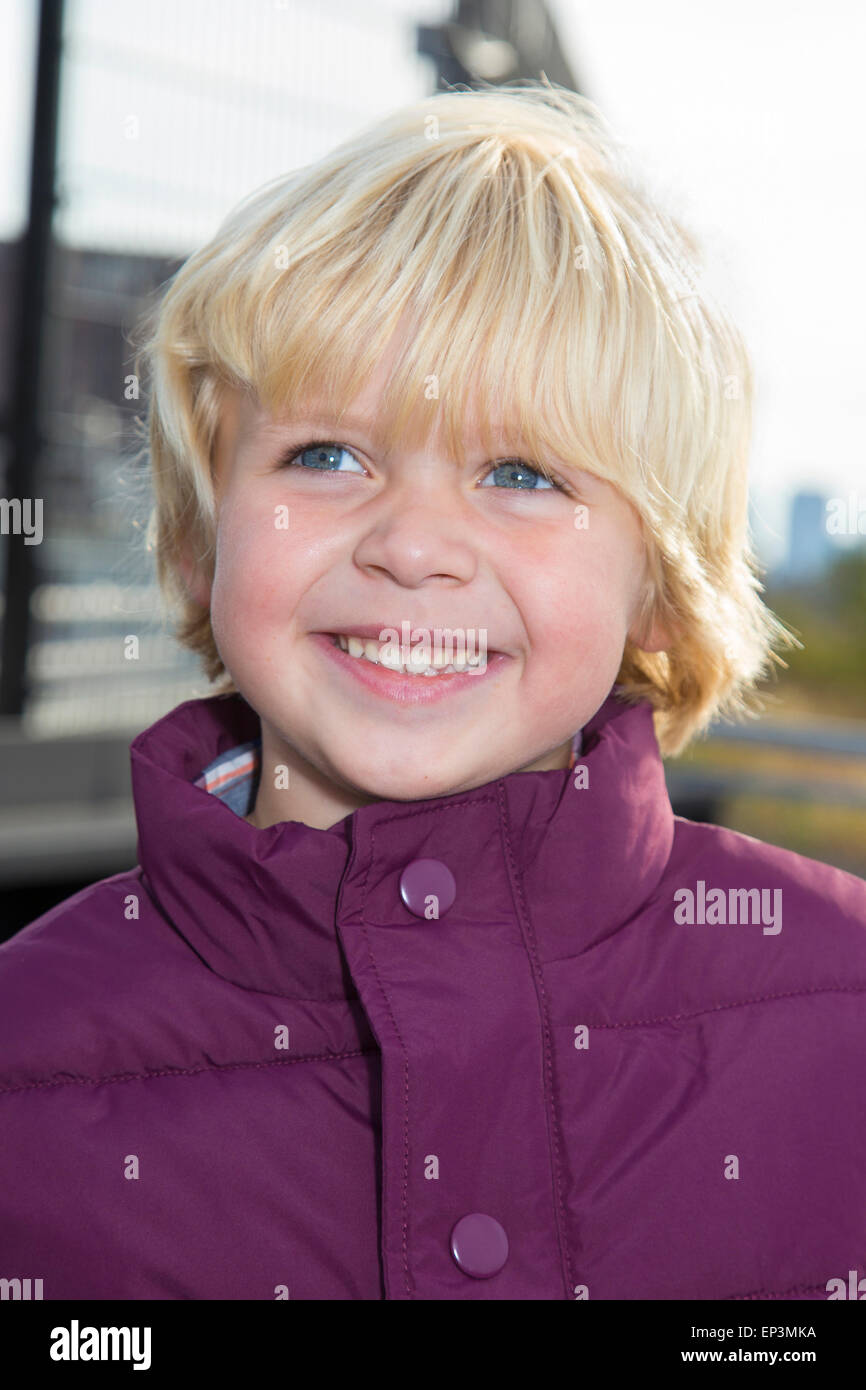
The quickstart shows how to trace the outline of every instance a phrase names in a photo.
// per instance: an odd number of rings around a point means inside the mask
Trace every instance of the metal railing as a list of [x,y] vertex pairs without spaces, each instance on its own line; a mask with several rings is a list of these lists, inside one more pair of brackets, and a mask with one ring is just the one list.
[[[784,771],[770,771],[757,764],[752,768],[706,764],[666,766],[666,779],[671,800],[683,809],[679,812],[696,819],[715,820],[725,799],[733,795],[750,795],[813,803],[866,807],[866,722],[826,718],[819,721],[763,721],[753,724],[715,726],[701,749],[710,749],[720,744],[757,746],[762,749],[784,750],[792,755],[791,768]],[[825,755],[828,770],[817,775],[804,773],[797,765],[796,754]],[[842,757],[857,763],[864,776],[860,782],[834,775],[832,759]]]

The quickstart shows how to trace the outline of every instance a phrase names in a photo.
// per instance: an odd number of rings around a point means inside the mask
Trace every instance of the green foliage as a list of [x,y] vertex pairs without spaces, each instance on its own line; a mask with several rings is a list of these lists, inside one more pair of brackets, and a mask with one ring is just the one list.
[[780,675],[780,686],[792,682],[817,694],[823,689],[831,704],[838,695],[848,704],[851,696],[860,695],[866,712],[866,546],[840,555],[819,582],[806,586],[768,587],[764,597],[766,604],[788,625],[803,644],[803,649],[782,653],[790,669]]

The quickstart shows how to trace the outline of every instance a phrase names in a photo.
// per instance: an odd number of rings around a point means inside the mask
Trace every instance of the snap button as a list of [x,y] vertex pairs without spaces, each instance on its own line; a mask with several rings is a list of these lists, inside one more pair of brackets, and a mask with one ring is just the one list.
[[[434,920],[448,911],[456,896],[456,883],[453,875],[446,865],[437,859],[423,858],[411,862],[403,871],[400,877],[400,894],[405,905],[416,916]],[[428,902],[432,895],[436,902]]]
[[455,1225],[451,1234],[451,1254],[462,1272],[474,1278],[487,1278],[499,1272],[506,1262],[509,1251],[507,1236],[503,1227],[494,1217],[481,1213],[472,1213],[461,1218]]

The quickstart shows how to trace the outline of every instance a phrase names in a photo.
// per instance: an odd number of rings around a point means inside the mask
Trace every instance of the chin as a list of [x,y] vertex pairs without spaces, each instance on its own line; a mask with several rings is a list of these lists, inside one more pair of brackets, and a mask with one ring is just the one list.
[[414,801],[431,799],[466,790],[476,783],[450,781],[442,778],[423,778],[413,774],[384,778],[379,774],[368,777],[344,777],[350,787],[377,801]]

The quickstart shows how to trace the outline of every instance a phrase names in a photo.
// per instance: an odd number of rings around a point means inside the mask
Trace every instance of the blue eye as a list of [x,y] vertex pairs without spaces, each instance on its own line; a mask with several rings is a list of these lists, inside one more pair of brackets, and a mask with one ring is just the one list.
[[[503,485],[509,488],[517,488],[521,490],[537,490],[540,483],[540,490],[548,489],[553,490],[558,488],[558,484],[552,483],[537,470],[533,468],[520,459],[510,459],[498,462],[486,476],[482,485],[486,485],[489,478],[498,473],[504,473],[506,480]],[[526,488],[521,487],[520,479],[528,479],[530,485]]]
[[[279,461],[278,467],[283,468],[295,467],[309,471],[351,472],[355,471],[364,472],[363,466],[350,450],[332,440],[312,440],[300,447],[294,446]],[[549,481],[539,470],[532,467],[520,458],[500,460],[491,468],[482,481],[482,486],[492,485],[489,481],[496,474],[501,475],[498,486],[520,491],[549,490],[566,491],[558,480]],[[339,468],[342,455],[352,460],[357,470],[346,470]]]
[[364,471],[358,461],[348,449],[331,441],[313,441],[286,455],[280,462],[283,467],[296,466],[306,469],[339,472],[339,460],[342,455],[352,459],[360,471]]

